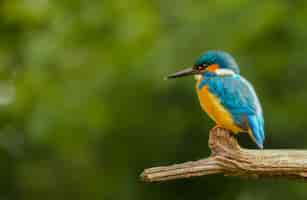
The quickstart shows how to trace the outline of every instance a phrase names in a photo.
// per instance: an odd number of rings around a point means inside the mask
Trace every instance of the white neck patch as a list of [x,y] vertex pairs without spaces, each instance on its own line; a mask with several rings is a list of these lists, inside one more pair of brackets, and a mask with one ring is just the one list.
[[202,79],[202,75],[198,74],[194,75],[195,80],[197,80],[197,81]]
[[235,75],[235,72],[233,70],[229,69],[217,69],[215,72],[216,74],[221,76],[230,75]]

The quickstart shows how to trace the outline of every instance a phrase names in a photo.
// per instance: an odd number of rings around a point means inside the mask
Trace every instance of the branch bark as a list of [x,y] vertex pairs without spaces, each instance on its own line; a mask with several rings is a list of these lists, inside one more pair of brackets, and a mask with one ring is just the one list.
[[209,146],[211,150],[211,154],[210,157],[196,161],[192,161],[168,166],[157,167],[145,169],[141,175],[142,181],[151,182],[164,181],[213,174],[218,174],[220,173],[229,176],[235,176],[259,178],[264,177],[279,177],[291,179],[296,179],[307,180],[307,151],[299,150],[249,150],[240,147],[236,140],[227,130],[220,128],[215,128],[210,131],[209,142]]

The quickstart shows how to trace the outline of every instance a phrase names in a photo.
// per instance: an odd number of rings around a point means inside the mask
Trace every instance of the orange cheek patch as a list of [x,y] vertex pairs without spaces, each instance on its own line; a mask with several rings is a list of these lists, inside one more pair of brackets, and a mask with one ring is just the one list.
[[209,72],[215,72],[218,68],[219,70],[219,65],[217,64],[212,64],[208,66],[207,69]]

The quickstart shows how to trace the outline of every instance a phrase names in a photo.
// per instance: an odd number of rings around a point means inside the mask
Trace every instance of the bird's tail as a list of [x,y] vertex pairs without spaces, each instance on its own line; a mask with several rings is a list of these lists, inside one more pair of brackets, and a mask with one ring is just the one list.
[[263,145],[265,137],[264,134],[264,130],[263,125],[264,127],[264,121],[262,117],[260,116],[255,115],[251,115],[247,117],[248,121],[248,124],[250,128],[249,133],[252,138],[255,142],[259,148],[263,149]]

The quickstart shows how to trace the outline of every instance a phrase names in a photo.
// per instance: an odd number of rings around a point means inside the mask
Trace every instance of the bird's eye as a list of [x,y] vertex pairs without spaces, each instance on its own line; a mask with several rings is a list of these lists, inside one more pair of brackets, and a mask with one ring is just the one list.
[[197,68],[197,70],[201,71],[205,69],[207,66],[206,64],[201,64],[203,65],[198,65]]

